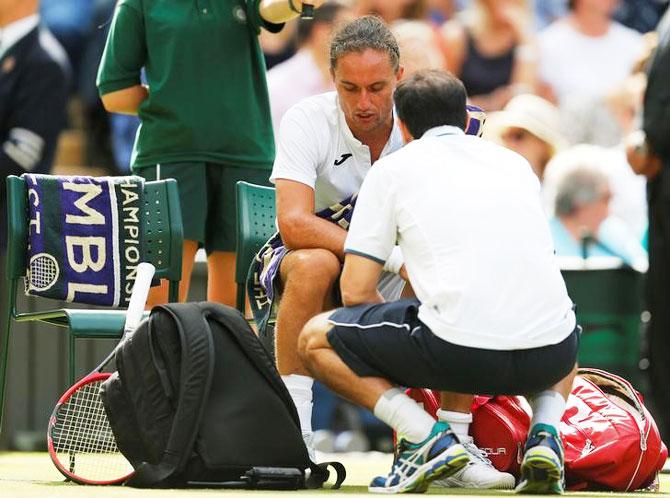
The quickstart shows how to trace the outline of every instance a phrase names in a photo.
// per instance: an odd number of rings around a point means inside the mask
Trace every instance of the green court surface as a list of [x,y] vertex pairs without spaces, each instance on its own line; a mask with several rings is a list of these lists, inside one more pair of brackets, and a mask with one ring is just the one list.
[[[127,496],[131,497],[144,497],[191,498],[223,493],[228,497],[247,496],[251,493],[268,496],[276,496],[297,493],[306,498],[313,496],[322,497],[326,494],[346,494],[350,496],[370,496],[367,492],[367,484],[374,475],[386,473],[389,469],[392,455],[372,452],[329,455],[325,457],[341,461],[347,469],[348,476],[342,489],[338,491],[329,490],[286,492],[272,491],[192,490],[141,490],[128,488],[83,486],[64,482],[61,476],[52,464],[47,453],[0,453],[0,498],[98,498]],[[513,495],[510,491],[491,491],[449,490],[438,488],[431,488],[428,493],[432,495],[472,496]],[[604,496],[612,498],[640,497],[641,493],[582,493],[568,493],[568,497],[597,497]],[[661,492],[650,496],[670,498],[670,475],[661,475]]]

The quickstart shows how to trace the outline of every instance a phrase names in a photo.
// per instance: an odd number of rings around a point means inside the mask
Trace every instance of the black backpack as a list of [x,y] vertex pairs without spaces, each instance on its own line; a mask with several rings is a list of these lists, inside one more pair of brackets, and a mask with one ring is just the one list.
[[149,318],[142,322],[134,334],[116,353],[117,371],[103,385],[101,395],[119,448],[136,470],[126,484],[135,487],[172,487],[193,486],[292,489],[321,487],[329,477],[328,464],[337,470],[337,481],[333,488],[339,487],[345,476],[344,467],[336,462],[317,465],[311,461],[302,438],[297,411],[267,351],[239,312],[233,308],[213,303],[185,303],[154,307]]

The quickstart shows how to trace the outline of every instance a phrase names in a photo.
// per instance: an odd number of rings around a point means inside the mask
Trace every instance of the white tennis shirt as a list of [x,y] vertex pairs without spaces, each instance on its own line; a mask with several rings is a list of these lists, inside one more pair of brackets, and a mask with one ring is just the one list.
[[397,152],[380,160],[370,172],[363,183],[345,246],[345,252],[359,254],[384,263],[397,241],[402,250],[412,286],[421,304],[418,317],[438,336],[452,343],[469,347],[500,350],[524,349],[555,344],[567,337],[575,328],[576,320],[554,253],[550,231],[541,203],[539,182],[527,161],[514,152],[479,138],[465,135],[459,128],[447,126],[429,130],[423,138],[413,141]]
[[[318,211],[337,203],[358,192],[365,177],[371,169],[371,157],[369,148],[354,137],[347,124],[344,115],[339,106],[336,92],[330,92],[305,99],[288,110],[281,121],[277,144],[277,152],[270,180],[285,179],[296,181],[307,185],[315,190],[315,210]],[[382,157],[401,148],[403,144],[402,134],[395,122],[390,138],[381,155]]]

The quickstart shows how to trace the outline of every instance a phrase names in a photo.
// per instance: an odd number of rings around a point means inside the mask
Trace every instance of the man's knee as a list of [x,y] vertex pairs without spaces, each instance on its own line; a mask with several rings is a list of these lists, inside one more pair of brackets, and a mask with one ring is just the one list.
[[333,253],[325,249],[301,249],[288,254],[282,263],[281,272],[282,279],[286,287],[294,282],[301,288],[307,289],[318,288],[330,288],[337,279],[341,271],[341,263],[338,257]]
[[327,320],[332,312],[326,312],[315,316],[308,321],[303,328],[300,334],[298,342],[298,352],[299,356],[305,365],[309,367],[314,361],[315,352],[329,345],[326,335],[328,331],[332,328],[332,324]]

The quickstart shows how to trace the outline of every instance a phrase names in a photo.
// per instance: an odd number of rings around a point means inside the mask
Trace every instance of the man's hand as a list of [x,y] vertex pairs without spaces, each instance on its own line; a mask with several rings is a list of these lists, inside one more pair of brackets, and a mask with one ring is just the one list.
[[400,277],[404,280],[409,283],[409,278],[405,264],[403,264],[398,273]]
[[308,4],[318,9],[326,0],[295,0],[262,0],[259,7],[261,17],[266,21],[275,24],[280,24],[288,21],[300,15],[303,11],[303,4]]
[[650,150],[643,132],[639,131],[632,134],[626,139],[626,153],[628,162],[634,172],[639,175],[643,175],[652,180],[659,172],[662,166],[661,159]]

